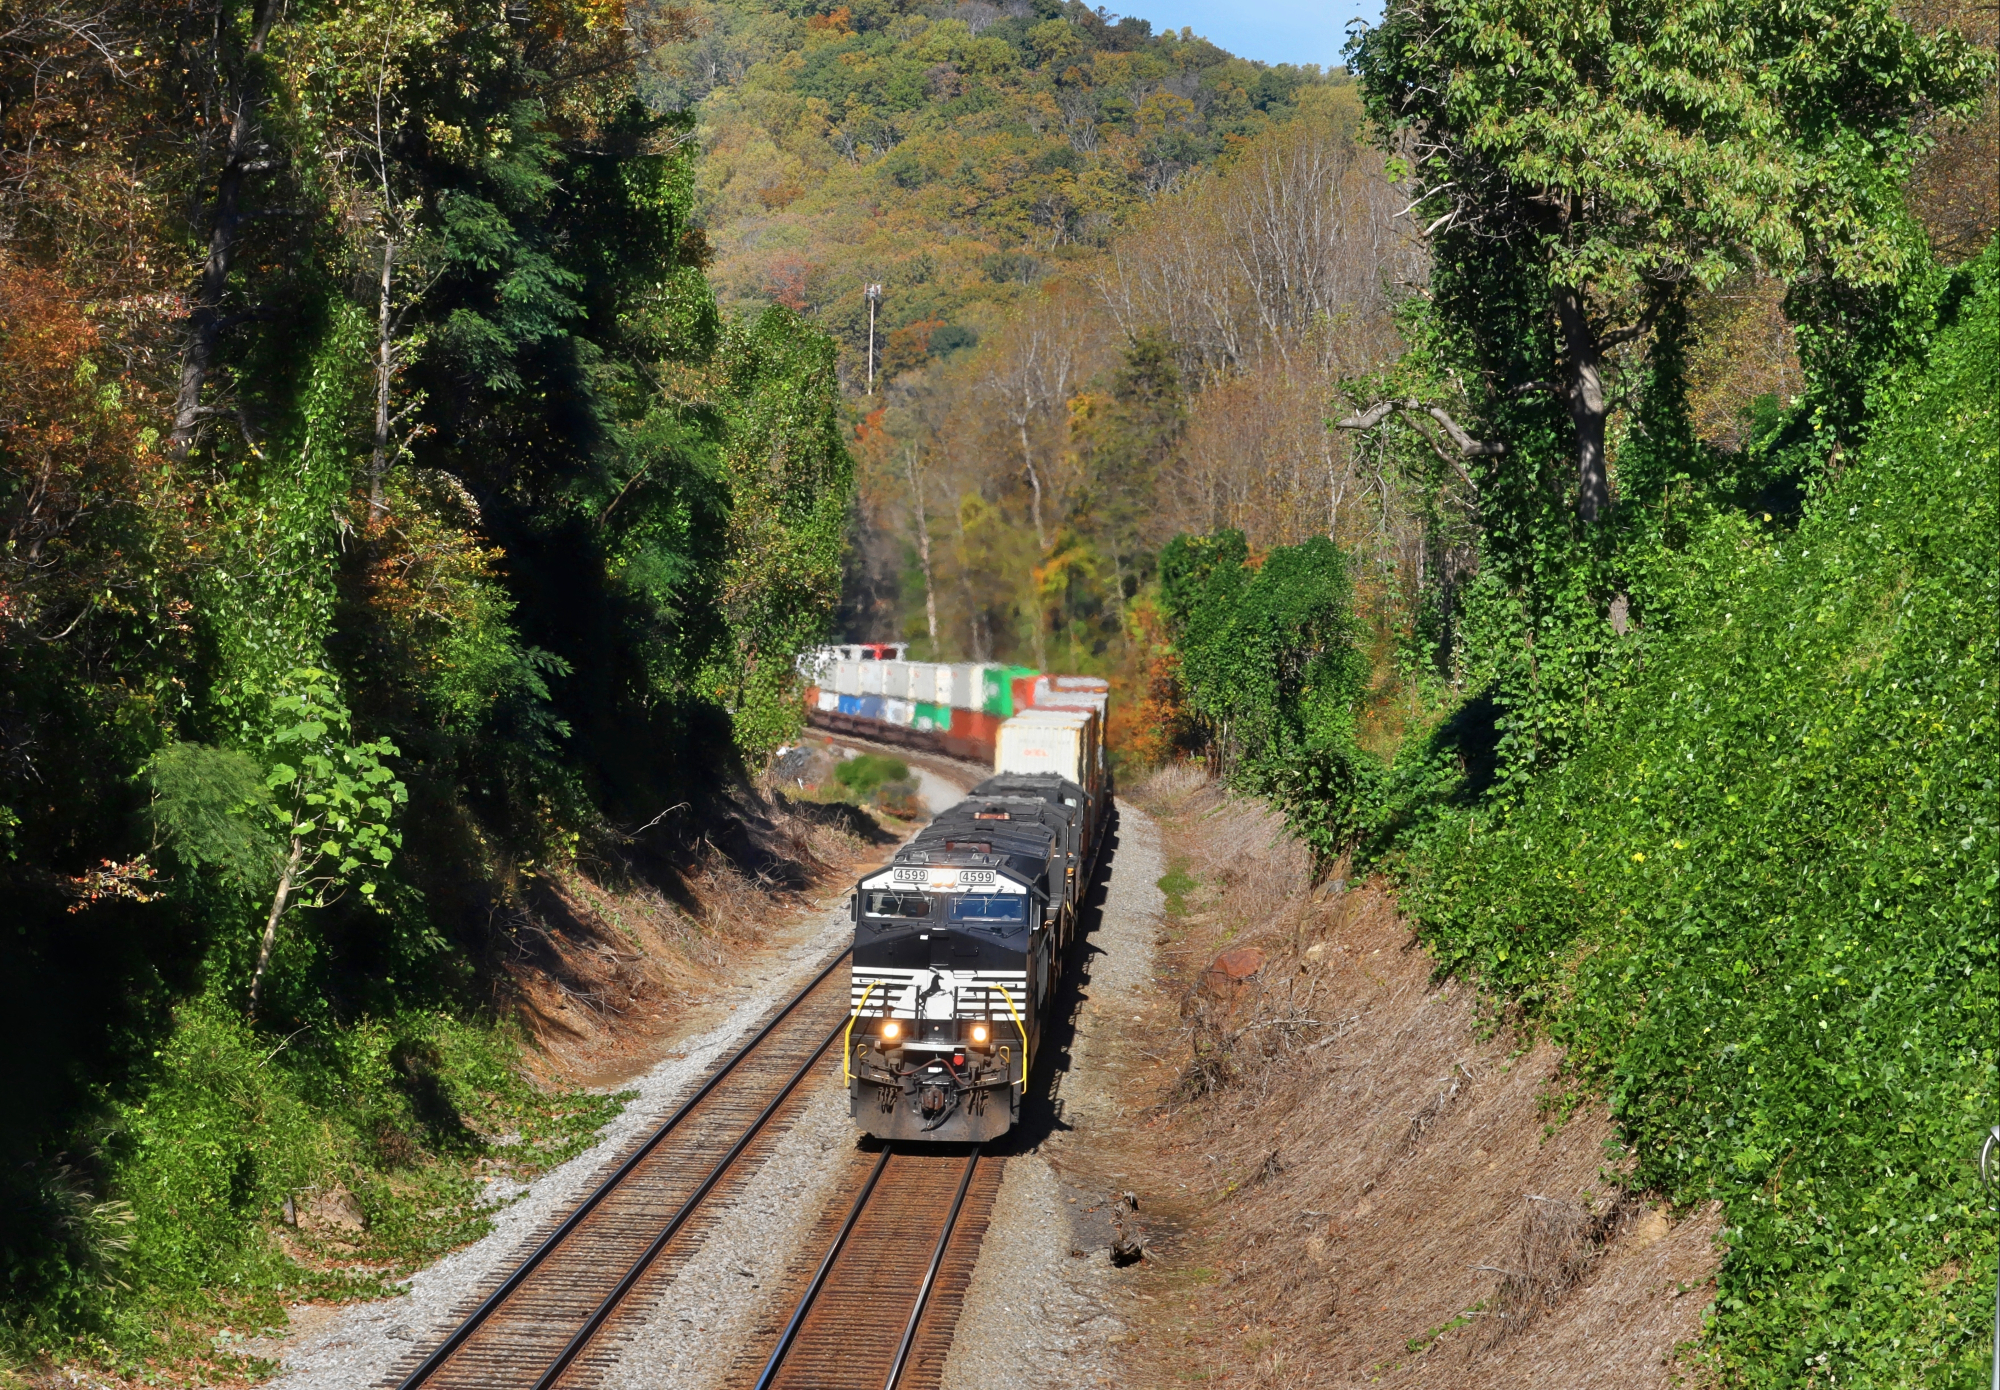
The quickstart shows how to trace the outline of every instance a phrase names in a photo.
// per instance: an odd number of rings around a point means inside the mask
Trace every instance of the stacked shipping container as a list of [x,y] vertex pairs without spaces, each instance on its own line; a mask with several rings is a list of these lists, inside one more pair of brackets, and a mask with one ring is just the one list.
[[991,764],[1001,723],[1029,708],[1091,708],[1104,715],[1109,683],[1095,677],[1051,676],[1024,667],[975,663],[924,663],[877,655],[891,649],[881,646],[823,648],[800,661],[808,683],[807,718],[814,726]]

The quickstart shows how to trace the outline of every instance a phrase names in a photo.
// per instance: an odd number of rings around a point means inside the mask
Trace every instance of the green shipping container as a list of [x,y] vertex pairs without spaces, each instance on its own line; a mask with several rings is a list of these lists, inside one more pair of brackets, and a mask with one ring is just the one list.
[[920,731],[949,732],[951,725],[951,707],[947,705],[922,702],[916,702],[911,726]]
[[1015,712],[1012,685],[1014,680],[1021,677],[1033,677],[1039,673],[1034,669],[1020,666],[1006,666],[982,671],[983,685],[980,707],[983,712],[995,715],[1003,719],[1012,717]]

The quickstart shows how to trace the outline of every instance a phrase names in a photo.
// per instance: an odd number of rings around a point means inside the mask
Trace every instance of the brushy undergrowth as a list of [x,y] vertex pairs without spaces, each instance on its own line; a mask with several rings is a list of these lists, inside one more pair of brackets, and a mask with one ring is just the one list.
[[1704,605],[1651,647],[1613,719],[1513,806],[1446,818],[1415,857],[1410,906],[1441,965],[1520,999],[1601,1083],[1638,1158],[1637,1179],[1685,1202],[1720,1197],[1728,1225],[1710,1348],[1731,1384],[1968,1387],[1985,1383],[1992,1327],[1995,1214],[1973,1161],[1994,1112],[2000,953],[1995,921],[2000,599],[2000,436],[1993,411],[2000,396],[2000,256],[1988,250],[1954,327],[1940,335],[1928,365],[1885,388],[1867,450],[1829,484],[1790,534],[1741,516],[1720,518],[1688,562],[1712,579]]
[[[259,1365],[232,1348],[246,1331],[283,1328],[290,1301],[389,1295],[392,1281],[485,1233],[492,1210],[488,1180],[528,1178],[580,1151],[621,1105],[618,1096],[536,1090],[516,1070],[521,1040],[513,1027],[415,1011],[330,1032],[273,1040],[209,995],[182,1007],[145,1087],[102,1117],[97,1165],[116,1201],[102,1202],[79,1186],[77,1219],[86,1225],[63,1307],[33,1311],[10,1328],[8,1352],[24,1360],[53,1352],[128,1377],[180,1384],[258,1372]],[[331,1202],[346,1220],[315,1219]]]
[[912,779],[907,762],[890,756],[864,753],[838,762],[834,768],[834,778],[840,789],[841,798],[857,805],[876,807],[892,815],[911,818],[921,814],[923,805],[918,784]]

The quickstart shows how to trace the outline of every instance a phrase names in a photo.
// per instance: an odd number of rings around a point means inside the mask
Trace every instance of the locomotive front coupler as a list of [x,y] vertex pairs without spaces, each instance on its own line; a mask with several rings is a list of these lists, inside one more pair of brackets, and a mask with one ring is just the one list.
[[[925,1086],[944,1085],[959,1093],[1011,1084],[1012,1048],[995,1044],[990,1035],[983,1043],[970,1040],[975,1028],[983,1027],[983,1020],[927,1020],[921,1025],[927,1035],[917,1039],[888,1038],[879,1032],[865,1038],[854,1059],[855,1075],[872,1082],[892,1084],[912,1095]],[[947,1038],[946,1033],[966,1035]]]

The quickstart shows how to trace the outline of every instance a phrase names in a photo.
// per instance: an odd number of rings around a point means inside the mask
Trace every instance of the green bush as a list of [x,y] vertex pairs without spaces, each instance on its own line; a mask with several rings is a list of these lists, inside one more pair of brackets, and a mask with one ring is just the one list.
[[1354,743],[1354,710],[1367,685],[1368,665],[1357,647],[1349,561],[1331,541],[1317,537],[1299,546],[1275,548],[1253,569],[1242,532],[1227,529],[1206,537],[1177,536],[1161,553],[1160,596],[1176,655],[1185,705],[1233,784],[1276,797],[1317,852],[1330,857],[1372,818],[1381,768]]
[[856,796],[866,799],[887,783],[906,781],[910,775],[907,763],[892,757],[873,754],[862,754],[837,764],[834,773],[836,780]]
[[[274,1041],[211,994],[181,1007],[147,1084],[108,1114],[102,1129],[102,1176],[119,1201],[97,1205],[91,1278],[60,1323],[32,1314],[8,1329],[5,1348],[27,1354],[84,1331],[80,1344],[105,1364],[135,1374],[136,1357],[206,1355],[200,1326],[284,1325],[283,1304],[299,1297],[389,1293],[386,1281],[486,1232],[481,1170],[530,1176],[580,1151],[619,1107],[619,1097],[536,1090],[517,1073],[520,1040],[511,1028],[422,1011]],[[342,1252],[300,1230],[288,1238],[327,1262],[299,1265],[272,1237],[288,1197],[300,1208],[336,1187],[352,1193],[368,1224]],[[339,1267],[357,1257],[370,1269],[352,1277]]]
[[1614,713],[1520,800],[1442,818],[1413,856],[1410,905],[1442,966],[1515,995],[1604,1087],[1637,1162],[1636,1180],[1686,1203],[1720,1197],[1727,1222],[1712,1347],[1741,1385],[1973,1386],[1986,1383],[1996,1242],[1992,1200],[1978,1189],[1972,1160],[1995,1111],[1995,1018],[2000,1016],[2000,948],[1995,932],[1996,824],[2000,492],[1999,250],[1962,275],[1956,322],[1938,337],[1928,365],[1883,389],[1866,451],[1820,491],[1795,533],[1740,515],[1713,520],[1686,560],[1704,587],[1672,634],[1653,644]]

